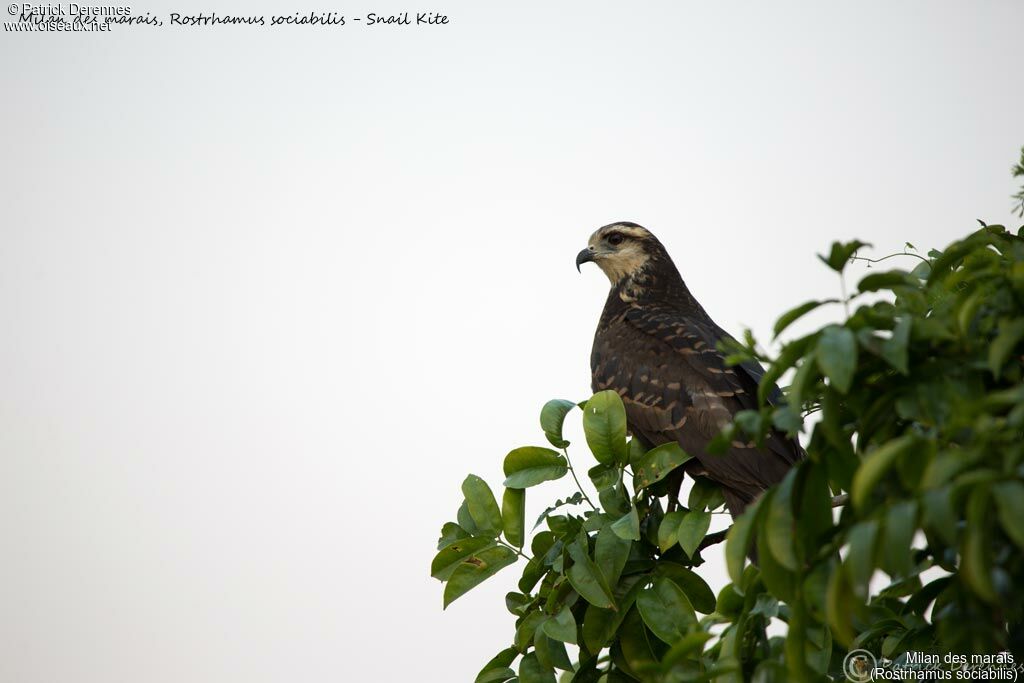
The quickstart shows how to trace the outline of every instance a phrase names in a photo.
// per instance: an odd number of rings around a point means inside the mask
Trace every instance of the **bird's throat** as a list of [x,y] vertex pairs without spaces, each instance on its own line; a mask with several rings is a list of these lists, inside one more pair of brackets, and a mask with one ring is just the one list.
[[613,284],[613,288],[617,293],[619,298],[626,303],[636,303],[648,297],[657,286],[657,276],[645,265],[626,275]]

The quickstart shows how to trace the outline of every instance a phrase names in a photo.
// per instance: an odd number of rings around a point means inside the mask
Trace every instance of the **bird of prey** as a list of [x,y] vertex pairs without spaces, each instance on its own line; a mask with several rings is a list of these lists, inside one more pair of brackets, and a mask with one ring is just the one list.
[[[721,487],[728,509],[735,518],[769,486],[778,483],[805,454],[797,441],[776,430],[770,433],[759,448],[754,442],[732,441],[726,453],[708,454],[707,446],[741,409],[757,409],[757,387],[765,369],[753,361],[730,367],[716,344],[730,336],[710,318],[688,289],[663,245],[652,233],[634,222],[617,222],[597,229],[576,259],[577,269],[585,262],[595,262],[607,276],[612,284],[595,336],[591,358],[593,391],[612,389],[620,395],[625,407],[629,432],[648,448],[675,441],[693,458],[681,468],[692,476],[706,476]],[[681,471],[670,485],[670,506],[674,507],[682,480]],[[783,398],[776,386],[772,398],[773,404]]]

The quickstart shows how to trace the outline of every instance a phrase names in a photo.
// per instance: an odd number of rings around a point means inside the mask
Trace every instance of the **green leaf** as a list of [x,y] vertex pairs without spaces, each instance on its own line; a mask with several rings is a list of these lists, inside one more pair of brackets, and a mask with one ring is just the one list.
[[621,470],[616,465],[606,465],[598,464],[588,470],[588,475],[596,489],[599,493],[614,487],[619,483]]
[[621,537],[609,526],[603,526],[597,534],[595,544],[595,563],[605,580],[606,585],[610,587],[616,586],[618,582],[629,555],[632,545],[632,541]]
[[756,519],[764,497],[758,499],[739,516],[735,519],[726,536],[726,560],[728,572],[732,581],[737,584],[741,582],[745,560],[752,547],[755,536],[754,532]]
[[581,532],[580,538],[566,546],[573,563],[566,574],[571,585],[588,603],[602,608],[614,608],[612,593],[601,572],[588,554],[586,535]]
[[618,482],[614,486],[600,491],[599,494],[599,501],[604,511],[609,517],[614,518],[628,514],[632,504],[629,496],[624,485]]
[[865,510],[872,493],[887,471],[892,467],[896,460],[911,450],[915,444],[915,438],[911,435],[906,435],[884,443],[878,448],[866,455],[854,475],[851,491],[851,499],[856,509]]
[[786,371],[794,365],[804,354],[810,346],[817,338],[819,333],[816,332],[805,336],[784,345],[775,361],[768,366],[764,375],[758,382],[758,403],[763,406],[770,403],[769,399],[776,390],[776,383]]
[[[795,591],[796,580],[794,574],[790,571],[777,560],[772,552],[761,551],[758,555],[758,562],[762,580],[769,591],[784,602],[792,602]],[[759,549],[767,549],[769,546],[767,538],[767,525],[762,523],[756,531],[757,537],[757,545]],[[769,499],[763,505],[768,509],[771,505],[771,494],[775,492],[770,490],[762,496]]]
[[1001,320],[999,333],[989,347],[988,362],[992,374],[998,378],[1001,373],[1002,367],[1013,352],[1016,347],[1024,337],[1024,318],[1019,318],[1015,320]]
[[504,683],[515,676],[515,672],[508,668],[518,655],[518,651],[514,648],[507,648],[499,653],[489,662],[482,669],[473,683]]
[[737,642],[737,628],[729,627],[723,631],[720,642],[718,661],[712,670],[714,683],[743,683],[744,678],[740,665],[740,648]]
[[623,539],[632,540],[640,540],[638,514],[635,506],[631,505],[630,510],[611,525],[611,530],[618,536]]
[[894,328],[891,338],[885,341],[882,346],[882,358],[903,375],[909,375],[908,354],[908,346],[913,319],[909,316],[903,316]]
[[968,499],[966,513],[966,524],[963,532],[961,574],[965,582],[977,596],[990,603],[996,602],[997,598],[992,579],[992,564],[989,519],[989,486],[983,484],[972,487]]
[[826,615],[836,641],[848,648],[856,636],[852,622],[858,603],[852,589],[846,572],[837,570],[831,573],[826,593]]
[[694,631],[689,633],[673,645],[664,657],[662,661],[664,666],[671,667],[680,662],[686,659],[698,659],[703,651],[703,647],[706,642],[714,637],[713,634],[701,631]]
[[431,564],[431,576],[442,581],[448,579],[454,570],[466,559],[478,552],[495,544],[493,538],[485,537],[471,537],[455,541],[438,552]]
[[477,476],[470,474],[463,482],[462,489],[471,517],[480,531],[495,535],[502,529],[502,515],[495,498],[487,483]]
[[663,576],[672,581],[683,590],[694,609],[705,614],[710,614],[716,610],[716,599],[714,593],[705,581],[695,572],[677,563],[661,560],[658,564],[655,571],[657,575]]
[[[779,431],[790,435],[794,437],[801,431],[802,425],[802,420],[798,411],[794,409],[792,405],[784,405],[773,410],[771,415],[774,428]],[[805,362],[802,366],[806,366]]]
[[525,540],[525,489],[506,488],[503,497],[501,515],[504,534],[507,541],[517,547],[522,547]]
[[758,405],[764,405],[773,404],[775,400],[773,397],[778,390],[775,384],[786,371],[792,369],[817,339],[820,333],[815,332],[811,334],[806,335],[787,344],[783,344],[778,356],[767,368],[764,375],[758,382]]
[[[773,421],[778,429],[782,430],[789,434],[795,434],[801,430],[802,422],[798,411],[806,399],[810,396],[820,377],[819,365],[816,361],[816,351],[810,351],[799,365],[793,377],[792,382],[787,391],[788,405],[776,409],[773,414]],[[780,419],[785,417],[787,421]]]
[[993,488],[993,492],[997,508],[999,522],[1007,536],[1022,549],[1024,549],[1024,484],[1014,480],[997,483]]
[[519,670],[519,683],[555,683],[556,679],[553,670],[547,669],[539,662],[536,653],[531,652],[523,657],[520,663]]
[[873,292],[883,289],[891,289],[901,286],[917,286],[917,281],[907,272],[900,270],[889,270],[891,271],[878,272],[872,273],[861,279],[858,285],[858,290],[863,293],[868,292]]
[[[644,624],[638,609],[631,609],[626,616],[620,629],[618,645],[621,653],[621,658],[615,660],[633,679],[640,680],[646,680],[640,672],[656,666],[657,659],[648,636],[648,631]],[[612,654],[615,659],[615,648],[613,644]],[[614,683],[620,683],[621,679]]]
[[649,450],[639,461],[633,471],[635,488],[645,488],[664,479],[671,471],[691,459],[690,455],[686,454],[677,442],[670,442]]
[[564,606],[554,617],[544,622],[542,629],[549,637],[562,642],[575,644],[577,641],[577,626],[574,618],[569,606]]
[[767,593],[762,593],[758,595],[753,608],[750,609],[750,614],[759,614],[769,618],[773,618],[779,615],[779,602],[777,598]]
[[952,491],[952,486],[943,486],[925,492],[922,499],[923,515],[923,524],[928,531],[935,534],[949,545],[957,545],[957,515],[953,510]]
[[826,327],[818,341],[816,349],[816,356],[819,368],[827,376],[838,391],[845,394],[849,391],[857,364],[857,345],[855,336],[851,330],[835,325]]
[[793,514],[792,494],[797,470],[791,470],[778,487],[768,507],[764,525],[769,552],[773,555],[776,561],[790,571],[795,571],[799,564],[794,546],[795,522]]
[[971,333],[971,325],[975,318],[977,313],[981,307],[989,298],[990,291],[983,288],[977,288],[960,301],[955,318],[958,326],[961,332],[966,335]]
[[754,440],[761,438],[763,434],[764,423],[765,421],[763,416],[759,411],[751,409],[737,411],[733,416],[733,422],[739,429],[745,437]]
[[794,533],[798,540],[793,546],[805,556],[813,555],[817,546],[834,527],[833,518],[832,497],[825,464],[811,460],[800,464],[793,487],[793,512],[796,529]]
[[934,257],[928,283],[931,286],[943,281],[955,270],[957,264],[963,260],[964,256],[976,248],[975,243],[968,239],[953,243],[942,252],[929,255]]
[[897,503],[890,507],[886,515],[883,550],[883,568],[892,578],[906,577],[911,571],[911,549],[914,533],[917,527],[917,509],[916,502],[911,500]]
[[583,502],[584,498],[581,492],[578,491],[572,495],[566,498],[557,500],[555,504],[546,508],[538,517],[533,529],[535,529],[543,523],[550,513],[561,507],[568,505],[577,505]]
[[503,470],[506,477],[504,485],[509,488],[527,488],[547,481],[556,480],[564,476],[568,471],[566,459],[555,451],[540,447],[522,447],[511,451],[504,460]]
[[908,610],[922,616],[928,608],[939,595],[944,592],[956,575],[950,575],[941,577],[927,584],[913,595],[906,603]]
[[538,581],[547,573],[548,569],[544,564],[541,558],[535,555],[529,561],[524,568],[521,577],[517,583],[519,590],[526,593],[532,590]]
[[537,630],[534,640],[534,648],[540,663],[547,670],[558,668],[570,672],[573,668],[563,643],[547,636],[542,628]]
[[817,300],[806,302],[788,311],[780,317],[778,319],[773,328],[773,338],[777,338],[788,326],[811,311],[825,304],[835,303],[839,303],[839,299],[827,299],[819,301]]
[[626,418],[625,409],[620,396],[615,391],[605,390],[594,395],[587,403],[584,409],[583,427],[588,445],[598,462],[606,465],[615,463],[624,464],[628,462],[628,448],[626,438]]
[[695,478],[688,497],[687,507],[692,510],[702,510],[706,508],[710,511],[724,504],[724,496],[719,485],[704,476],[696,476]]
[[677,530],[682,519],[686,513],[682,511],[674,511],[665,515],[660,524],[658,530],[658,545],[661,552],[664,553],[677,543]]
[[685,594],[673,581],[658,577],[649,588],[641,591],[637,598],[637,607],[644,622],[654,635],[667,644],[673,644],[685,636],[691,629],[695,629],[697,625],[696,615]]
[[833,243],[828,257],[819,255],[819,259],[832,269],[841,273],[851,258],[857,250],[863,247],[872,245],[857,240],[845,243],[835,242]]
[[512,614],[518,616],[524,616],[529,609],[533,601],[532,597],[523,593],[513,592],[508,592],[505,597],[505,601],[506,609]]
[[457,540],[464,538],[468,538],[470,534],[464,530],[461,526],[453,522],[447,522],[442,526],[441,535],[438,540],[437,549],[438,551],[449,545]]
[[614,596],[618,611],[599,608],[589,603],[584,614],[582,633],[585,646],[592,652],[596,652],[605,647],[611,642],[623,620],[635,601],[636,597],[644,586],[638,575],[624,577],[615,589]]
[[867,598],[870,580],[876,567],[876,542],[879,523],[875,520],[869,520],[853,525],[847,535],[849,549],[844,564],[850,575],[850,583],[855,595],[862,599]]
[[591,652],[597,652],[604,648],[613,637],[618,626],[614,621],[618,618],[624,617],[624,612],[598,608],[589,603],[585,609],[581,633],[584,646]]
[[807,669],[807,627],[806,606],[803,602],[798,600],[791,605],[789,617],[789,626],[783,650],[785,663],[787,668],[787,680],[798,683],[811,683],[812,680]]
[[473,683],[506,683],[515,679],[516,674],[514,670],[508,667],[497,667],[480,672]]
[[716,603],[715,611],[719,614],[730,617],[737,617],[744,608],[744,596],[738,592],[739,588],[734,584],[727,584],[719,593]]
[[646,453],[647,450],[639,439],[631,439],[628,444],[629,452],[628,458],[630,466],[635,466]]
[[459,526],[466,531],[468,535],[476,535],[480,532],[469,511],[468,502],[464,499],[457,513],[457,521]]
[[445,586],[444,595],[444,608],[473,588],[492,576],[505,567],[515,562],[516,554],[509,548],[502,546],[495,546],[480,551],[460,564],[451,574]]
[[685,514],[679,525],[677,532],[678,541],[680,546],[687,555],[692,557],[695,551],[706,534],[710,525],[711,513],[702,511],[691,510]]
[[536,633],[548,618],[544,613],[538,610],[529,613],[521,620],[517,624],[514,640],[514,645],[518,651],[525,654],[529,648],[535,641],[535,637]]
[[568,413],[577,405],[573,402],[562,399],[555,399],[548,402],[543,406],[540,417],[540,425],[547,439],[556,448],[567,448],[571,443],[562,436],[564,420]]

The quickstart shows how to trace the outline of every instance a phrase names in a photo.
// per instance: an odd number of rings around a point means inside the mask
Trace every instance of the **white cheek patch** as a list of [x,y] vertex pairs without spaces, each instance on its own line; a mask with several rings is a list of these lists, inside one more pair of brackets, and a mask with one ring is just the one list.
[[639,245],[631,244],[616,252],[597,259],[598,265],[608,277],[612,284],[616,284],[626,277],[635,273],[647,264],[650,257]]

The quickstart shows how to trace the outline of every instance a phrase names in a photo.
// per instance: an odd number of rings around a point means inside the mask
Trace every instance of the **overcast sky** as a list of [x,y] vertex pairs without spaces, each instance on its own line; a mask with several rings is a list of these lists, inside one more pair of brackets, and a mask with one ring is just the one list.
[[[350,19],[345,27],[125,27],[94,34],[4,32],[0,39],[2,106],[0,281],[0,680],[30,683],[412,680],[465,681],[512,638],[513,620],[502,604],[518,570],[512,567],[442,613],[442,586],[428,576],[439,526],[454,515],[466,472],[500,485],[502,456],[514,446],[543,443],[536,416],[547,398],[589,396],[589,347],[608,284],[595,267],[578,276],[572,262],[593,228],[621,218],[640,222],[662,238],[688,284],[718,323],[737,334],[747,325],[764,338],[778,313],[806,299],[837,295],[840,282],[814,258],[836,239],[862,238],[884,255],[912,241],[923,252],[973,230],[976,218],[1012,224],[1009,169],[1024,142],[1020,50],[1024,3],[1015,1],[806,3],[447,2],[426,7],[389,2],[310,7],[189,3],[133,7],[136,14],[340,12]],[[451,23],[432,27],[365,27],[350,18],[402,11],[442,11]],[[530,514],[570,488],[560,482],[528,492]],[[715,588],[725,582],[718,550],[702,571]]]

